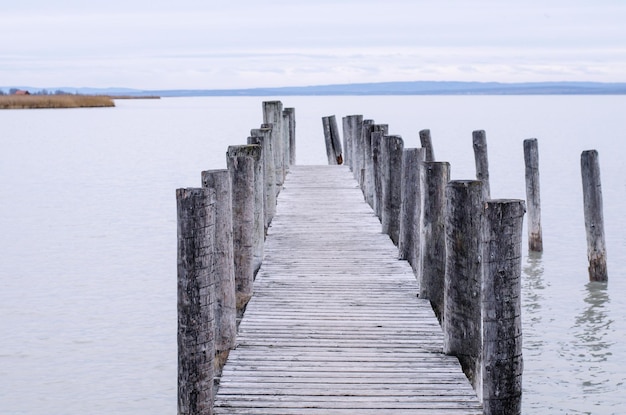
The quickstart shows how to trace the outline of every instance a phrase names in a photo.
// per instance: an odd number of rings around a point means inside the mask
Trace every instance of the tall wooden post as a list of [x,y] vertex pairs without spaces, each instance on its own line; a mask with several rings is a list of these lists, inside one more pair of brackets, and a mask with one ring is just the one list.
[[255,205],[256,199],[255,190],[255,162],[253,154],[261,149],[256,145],[241,146],[229,146],[227,153],[227,165],[231,176],[232,190],[233,224],[233,247],[237,310],[241,311],[250,299],[253,293],[255,240],[256,233],[255,222]]
[[527,226],[529,250],[536,252],[543,252],[541,220],[540,185],[539,174],[539,162],[538,143],[536,138],[524,140],[523,145],[524,150],[525,170],[526,196],[527,200],[528,218]]
[[262,103],[263,113],[263,124],[271,124],[272,145],[273,149],[275,173],[276,173],[276,194],[278,194],[282,188],[285,176],[284,144],[283,125],[283,116],[282,118],[283,107],[281,101],[266,101]]
[[[253,251],[253,274],[256,275],[262,264],[264,253],[265,229],[264,198],[264,174],[263,151],[261,145],[251,145],[248,153],[254,161],[254,228]],[[248,142],[257,141],[249,136]]]
[[341,140],[339,134],[335,115],[322,117],[323,128],[325,140],[328,163],[330,165],[339,165],[343,164],[343,160]]
[[248,144],[256,144],[261,146],[263,163],[263,191],[264,199],[263,203],[264,217],[264,229],[266,233],[273,218],[276,212],[276,186],[275,177],[274,158],[272,150],[272,141],[271,128],[266,127],[251,130],[251,136],[248,140]]
[[525,203],[521,200],[490,200],[485,202],[483,226],[483,248],[482,252],[483,268],[483,395],[484,415],[505,414],[521,414],[521,407],[523,359],[522,354],[521,297],[521,246],[523,217],[525,212]]
[[288,163],[290,165],[296,165],[296,129],[295,108],[289,107],[291,108],[285,108],[283,111],[284,116],[286,116],[285,127],[288,131],[288,146],[289,150]]
[[417,261],[420,248],[420,220],[422,209],[422,182],[423,174],[420,174],[424,160],[425,152],[424,148],[408,148],[403,150],[402,161],[401,190],[400,231],[398,246],[399,250],[399,259],[407,260],[415,272],[417,268]]
[[372,174],[372,185],[371,189],[372,197],[372,208],[375,214],[382,223],[383,183],[383,166],[382,145],[384,132],[376,130],[371,133]]
[[604,232],[603,203],[600,174],[600,168],[598,154],[597,150],[589,150],[583,152],[581,156],[581,169],[583,189],[584,213],[588,252],[589,270],[589,277],[591,281],[608,281],[608,276],[606,257],[606,248]]
[[424,194],[422,233],[422,262],[423,268],[420,274],[420,298],[429,299],[441,324],[443,316],[444,306],[445,252],[445,188],[450,179],[450,164],[446,162],[424,162],[424,169]]
[[426,129],[419,131],[419,135],[420,139],[421,147],[425,149],[425,161],[435,161],[434,151],[431,138],[431,133],[429,129]]
[[401,193],[402,157],[404,144],[402,137],[395,135],[383,136],[381,150],[382,148],[382,207],[381,211],[382,215],[382,232],[388,235],[397,247],[399,241],[400,225]]
[[[351,115],[343,118],[343,127],[344,139],[349,142],[350,150],[349,150],[350,155],[346,157],[348,161],[348,164],[353,172],[353,176],[358,180],[359,179],[361,167],[363,163],[363,156],[361,138],[361,133],[363,121],[363,115]],[[346,154],[348,151],[346,148]]]
[[213,413],[213,389],[215,346],[214,330],[215,326],[215,283],[212,272],[215,226],[215,193],[214,189],[198,188],[177,189],[176,194],[177,203],[178,265],[177,299],[178,317],[178,415],[209,415]]
[[473,139],[473,146],[475,158],[476,170],[476,175],[477,179],[483,182],[483,199],[488,200],[491,198],[490,191],[488,157],[486,134],[484,130],[477,130],[472,133]]
[[446,261],[445,269],[443,334],[444,332],[444,353],[457,356],[466,375],[480,398],[482,394],[482,321],[481,309],[482,295],[482,254],[481,233],[483,205],[481,181],[450,181],[446,188],[445,243]]
[[374,120],[364,120],[362,125],[361,138],[363,161],[359,181],[366,202],[372,206],[373,204],[371,189],[372,189],[372,159],[371,134],[374,129]]
[[216,198],[215,211],[215,232],[213,258],[213,272],[215,279],[216,306],[215,311],[215,344],[216,354],[220,363],[224,361],[229,350],[234,347],[236,335],[236,308],[233,247],[232,202],[230,173],[226,170],[210,170],[201,172],[202,187],[214,189]]
[[342,117],[343,146],[344,157],[344,164],[349,167],[352,172],[354,161],[354,142],[351,128],[352,126],[348,117]]

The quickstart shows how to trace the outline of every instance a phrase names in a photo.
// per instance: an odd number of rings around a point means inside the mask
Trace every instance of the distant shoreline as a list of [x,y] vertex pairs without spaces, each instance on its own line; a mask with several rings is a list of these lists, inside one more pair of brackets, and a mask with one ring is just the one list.
[[[419,95],[546,95],[626,95],[626,82],[607,83],[597,82],[529,82],[523,83],[432,81],[412,81],[408,82],[386,82],[301,86],[258,88],[224,89],[173,89],[147,90],[124,88],[76,88],[64,87],[60,89],[72,94],[112,96],[116,99],[129,98],[189,97],[242,97],[295,96],[385,96],[396,95],[400,96]],[[21,90],[25,90],[35,94],[41,88],[20,87]],[[10,87],[0,87],[0,90],[8,91]],[[47,90],[57,90],[52,88]]]

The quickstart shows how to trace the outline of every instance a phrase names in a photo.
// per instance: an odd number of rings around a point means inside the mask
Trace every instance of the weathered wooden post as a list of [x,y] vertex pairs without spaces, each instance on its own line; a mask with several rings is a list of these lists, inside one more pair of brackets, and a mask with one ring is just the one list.
[[425,149],[425,161],[435,161],[433,145],[432,146],[431,134],[429,129],[426,129],[419,131],[419,135],[420,139],[421,147]]
[[538,143],[536,138],[523,140],[525,167],[525,177],[528,217],[527,226],[529,250],[536,252],[543,252],[541,220],[540,187],[539,172],[539,164]]
[[488,157],[486,134],[484,130],[477,130],[472,132],[473,140],[473,146],[475,158],[476,170],[476,175],[477,179],[483,182],[483,199],[488,200],[491,198],[490,191]]
[[608,275],[606,259],[606,249],[604,232],[603,203],[600,174],[600,168],[598,154],[596,150],[583,151],[581,158],[581,169],[583,188],[584,211],[589,267],[589,277],[591,281],[608,281]]
[[399,241],[400,225],[401,193],[402,157],[404,145],[403,140],[399,135],[391,135],[383,137],[381,148],[382,150],[382,204],[382,232],[388,235],[394,244],[397,246]]
[[263,203],[264,219],[264,230],[267,234],[267,230],[276,212],[276,184],[275,177],[274,158],[272,150],[272,142],[271,127],[264,126],[260,129],[255,129],[251,130],[251,137],[247,139],[249,144],[256,144],[261,146],[263,163],[263,193],[264,199]]
[[327,157],[329,165],[339,165],[343,164],[343,160],[341,140],[339,134],[335,115],[322,117],[323,128],[325,139]]
[[343,150],[344,154],[343,160],[345,165],[349,166],[349,167],[352,172],[354,160],[354,145],[351,127],[348,117],[342,117],[343,146]]
[[373,202],[372,198],[373,194],[370,193],[372,184],[371,181],[372,157],[371,140],[371,134],[374,128],[374,120],[364,120],[362,126],[360,143],[361,141],[362,148],[362,163],[359,181],[366,202],[372,206]]
[[422,185],[423,174],[419,174],[423,169],[422,164],[424,161],[425,149],[421,148],[408,148],[403,150],[402,161],[401,190],[400,231],[398,246],[399,250],[399,259],[407,260],[415,272],[417,268],[417,261],[420,248],[420,220],[422,209]]
[[482,243],[482,231],[483,195],[480,181],[455,181],[449,182],[446,188],[445,241],[446,262],[445,269],[443,330],[444,336],[444,353],[457,356],[464,372],[470,381],[479,398],[482,396],[482,316],[481,312],[482,294]]
[[295,108],[290,107],[283,110],[283,115],[286,116],[286,121],[284,117],[285,127],[288,132],[288,146],[289,150],[288,159],[288,165],[296,165],[296,129]]
[[282,123],[283,119],[282,114],[283,110],[282,101],[266,101],[262,103],[263,113],[263,124],[271,124],[272,147],[274,158],[274,165],[276,176],[276,194],[278,194],[282,188],[285,176],[284,143],[283,127]]
[[241,311],[250,299],[253,292],[254,268],[255,220],[255,166],[254,153],[262,151],[258,145],[242,145],[240,146],[229,146],[227,153],[227,165],[231,176],[232,190],[233,224],[233,247],[237,310]]
[[178,354],[178,415],[209,415],[213,413],[213,393],[215,346],[214,330],[215,326],[215,282],[212,273],[214,244],[215,208],[215,190],[206,188],[191,188],[176,190],[177,208],[177,218],[178,250],[177,271],[178,275],[177,288],[178,328],[177,332]]
[[[254,161],[254,214],[254,223],[253,272],[255,277],[260,268],[263,260],[264,252],[265,230],[264,199],[264,175],[263,150],[260,145],[256,145],[248,152]],[[247,142],[250,144],[257,139],[249,137]]]
[[382,188],[383,186],[382,179],[383,173],[382,149],[382,145],[384,133],[380,130],[376,130],[371,133],[372,174],[372,186],[371,190],[372,194],[372,208],[375,214],[382,223],[382,206],[383,192]]
[[484,415],[505,414],[521,414],[521,409],[523,360],[522,353],[521,304],[521,246],[523,217],[525,212],[525,203],[521,200],[490,200],[485,202],[482,231],[483,291],[483,394]]
[[355,179],[359,179],[362,162],[362,152],[361,133],[363,121],[363,115],[350,115],[343,118],[343,130],[344,138],[350,147],[350,149],[345,148],[346,156],[347,162],[353,172]]
[[441,324],[443,316],[444,296],[445,262],[445,210],[446,206],[445,197],[445,188],[450,179],[450,164],[446,162],[424,162],[424,169],[423,215],[422,232],[422,262],[423,268],[419,276],[420,280],[420,298],[429,299]]
[[224,362],[229,350],[234,347],[236,335],[236,308],[233,251],[232,200],[231,189],[231,180],[228,170],[210,170],[201,172],[202,187],[214,189],[216,198],[215,211],[215,230],[213,260],[215,283],[216,302],[215,317],[215,349],[219,365]]

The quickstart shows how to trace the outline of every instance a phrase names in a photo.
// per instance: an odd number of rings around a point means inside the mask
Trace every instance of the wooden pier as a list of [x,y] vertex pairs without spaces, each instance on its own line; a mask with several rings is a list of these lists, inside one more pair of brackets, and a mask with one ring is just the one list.
[[268,231],[263,262],[254,282],[254,292],[240,325],[235,348],[231,351],[221,376],[214,405],[214,414],[297,415],[318,414],[483,414],[482,405],[463,372],[457,358],[443,354],[443,333],[429,301],[418,298],[420,289],[409,262],[398,260],[398,250],[389,237],[381,232],[381,224],[368,204],[347,166],[291,166],[278,200],[276,213]]

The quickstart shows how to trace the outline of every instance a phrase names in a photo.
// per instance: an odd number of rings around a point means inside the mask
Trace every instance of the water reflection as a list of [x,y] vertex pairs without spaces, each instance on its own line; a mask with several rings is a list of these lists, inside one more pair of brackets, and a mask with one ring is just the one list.
[[544,274],[544,269],[541,252],[528,252],[527,261],[523,268],[522,293],[523,298],[522,302],[523,306],[523,310],[526,315],[526,323],[532,326],[541,322],[542,318],[541,308],[544,301],[543,289],[547,288],[543,278]]
[[608,307],[610,300],[606,282],[591,282],[586,285],[586,296],[584,300],[587,305],[577,317],[573,328],[575,337],[577,340],[577,345],[581,352],[587,352],[587,357],[594,361],[604,361],[611,355],[610,348],[612,343],[607,340],[613,321],[609,316]]

